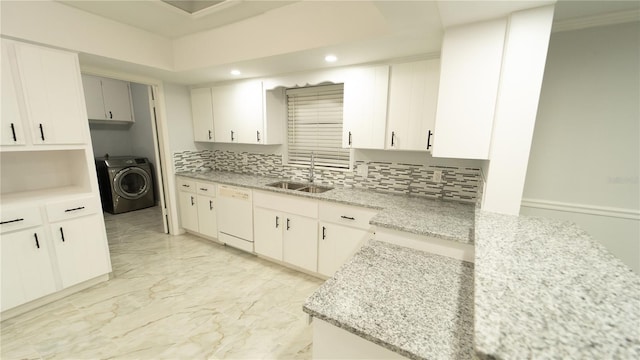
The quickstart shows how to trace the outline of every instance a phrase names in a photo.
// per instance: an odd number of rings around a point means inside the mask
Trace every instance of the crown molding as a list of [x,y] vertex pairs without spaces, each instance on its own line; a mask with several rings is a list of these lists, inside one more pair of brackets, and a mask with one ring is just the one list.
[[558,21],[553,23],[552,32],[559,32],[583,29],[593,27],[611,25],[637,21],[640,21],[640,9],[633,9],[635,10],[630,10],[584,17]]

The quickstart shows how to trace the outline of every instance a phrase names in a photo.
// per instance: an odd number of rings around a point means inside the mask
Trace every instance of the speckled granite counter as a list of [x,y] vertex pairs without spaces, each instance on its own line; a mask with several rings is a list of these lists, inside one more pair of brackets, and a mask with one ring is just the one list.
[[469,244],[473,244],[473,238],[472,233],[474,218],[475,205],[448,201],[433,200],[420,197],[388,194],[366,190],[338,187],[324,193],[314,194],[265,186],[281,179],[226,172],[211,171],[209,172],[179,172],[175,175],[207,181],[281,193],[296,196],[305,197],[351,205],[380,209],[379,213],[371,220],[371,224],[382,227]]
[[344,329],[391,350],[413,359],[463,359],[474,358],[473,341],[473,264],[466,262],[377,241],[372,241],[366,245],[331,278],[320,287],[306,302],[303,309],[309,314]]
[[475,342],[478,353],[489,358],[509,359],[518,358],[625,359],[640,359],[640,278],[575,224],[542,218],[520,217],[478,212],[475,223],[476,256],[475,265]]

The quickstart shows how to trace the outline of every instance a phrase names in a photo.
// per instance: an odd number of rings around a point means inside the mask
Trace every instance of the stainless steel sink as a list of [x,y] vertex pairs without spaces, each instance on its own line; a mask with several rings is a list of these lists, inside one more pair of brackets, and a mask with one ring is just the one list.
[[332,188],[325,187],[313,185],[309,185],[311,186],[304,187],[296,190],[299,191],[311,193],[322,193],[332,189]]
[[279,182],[268,184],[266,186],[284,189],[294,190],[298,190],[308,186],[307,184],[298,183],[285,181],[279,181]]
[[305,192],[310,193],[322,193],[330,190],[333,188],[310,184],[306,184],[286,181],[280,181],[275,183],[267,184],[266,186],[297,191]]

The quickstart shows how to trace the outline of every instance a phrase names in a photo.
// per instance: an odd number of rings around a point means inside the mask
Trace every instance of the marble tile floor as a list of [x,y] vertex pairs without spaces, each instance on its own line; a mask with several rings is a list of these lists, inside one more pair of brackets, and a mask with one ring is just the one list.
[[302,310],[303,302],[323,281],[283,267],[234,249],[216,244],[189,234],[173,236],[162,233],[161,216],[157,207],[116,215],[105,214],[113,271],[111,280],[27,313],[1,322],[0,359],[15,359],[307,359],[311,357],[311,329]]

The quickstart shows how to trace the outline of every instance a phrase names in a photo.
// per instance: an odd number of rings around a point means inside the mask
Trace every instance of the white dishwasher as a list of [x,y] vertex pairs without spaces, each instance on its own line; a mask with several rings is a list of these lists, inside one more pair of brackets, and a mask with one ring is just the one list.
[[253,222],[252,193],[250,189],[239,188],[227,185],[219,185],[217,188],[217,204],[218,240],[236,248],[250,252],[254,252],[253,233]]

